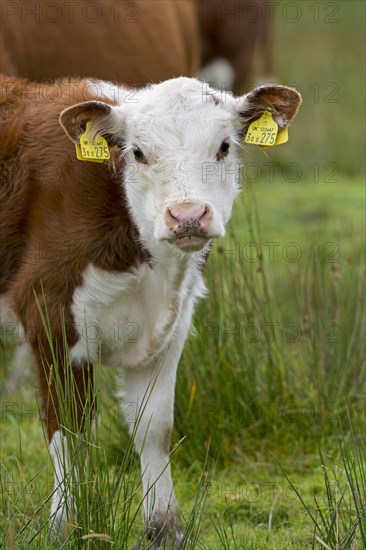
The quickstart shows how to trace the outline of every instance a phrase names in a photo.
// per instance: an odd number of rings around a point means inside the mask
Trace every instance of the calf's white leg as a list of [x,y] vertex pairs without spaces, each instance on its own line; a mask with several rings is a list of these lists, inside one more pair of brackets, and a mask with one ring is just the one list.
[[51,502],[50,519],[51,517],[51,526],[53,530],[62,534],[66,531],[67,519],[70,512],[70,506],[71,502],[69,474],[70,474],[70,458],[66,438],[60,431],[56,431],[53,435],[49,447],[54,467],[54,490]]
[[[164,542],[178,546],[184,535],[179,516],[179,511],[173,487],[169,458],[171,432],[173,424],[174,406],[174,393],[177,367],[184,341],[181,336],[169,347],[159,361],[154,365],[139,369],[131,369],[124,371],[123,385],[124,409],[130,432],[134,435],[134,442],[136,450],[140,456],[144,502],[144,516],[147,528],[148,538],[153,540],[156,545]],[[130,414],[133,408],[134,414]]]

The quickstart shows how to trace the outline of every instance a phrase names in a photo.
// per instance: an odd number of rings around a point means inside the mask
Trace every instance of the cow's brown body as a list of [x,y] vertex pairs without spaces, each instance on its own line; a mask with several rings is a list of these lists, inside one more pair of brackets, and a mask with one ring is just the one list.
[[197,73],[200,61],[199,32],[196,1],[192,0],[106,0],[50,3],[46,0],[16,0],[2,4],[2,29],[0,37],[0,45],[2,50],[0,72],[13,76],[18,76],[38,81],[53,79],[61,77],[92,77],[139,86],[181,75],[191,76]]
[[273,53],[270,0],[161,0],[106,0],[70,2],[49,2],[45,0],[14,0],[2,4],[2,28],[0,32],[0,73],[41,81],[64,77],[92,77],[139,86],[181,75],[192,76],[197,74],[200,68],[217,58],[225,58],[231,65],[236,75],[232,90],[237,94],[243,92],[252,71],[256,51],[260,52],[262,60],[260,72],[263,78],[273,77]]

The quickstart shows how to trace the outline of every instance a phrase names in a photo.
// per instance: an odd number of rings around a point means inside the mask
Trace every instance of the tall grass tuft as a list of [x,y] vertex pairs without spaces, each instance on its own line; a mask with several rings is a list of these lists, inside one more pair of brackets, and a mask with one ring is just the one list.
[[[208,434],[210,438],[210,454],[214,458],[220,455],[221,465],[238,458],[257,441],[264,438],[281,440],[284,446],[289,437],[295,436],[300,445],[316,445],[316,428],[320,426],[331,435],[338,416],[346,420],[346,405],[352,405],[361,412],[363,405],[362,389],[365,383],[363,336],[365,329],[365,319],[363,315],[364,259],[360,252],[355,253],[347,260],[332,249],[316,249],[296,262],[285,262],[281,256],[272,262],[269,252],[270,243],[263,243],[254,189],[248,185],[244,196],[237,203],[232,224],[225,241],[215,244],[205,273],[209,292],[208,299],[200,303],[194,319],[195,331],[185,348],[178,375],[176,414],[177,437],[187,436],[184,456],[189,463],[200,448],[203,459]],[[277,243],[279,251],[283,243]]]
[[313,548],[339,550],[366,547],[366,441],[365,434],[361,430],[357,415],[348,415],[348,431],[346,435],[340,422],[339,453],[337,457],[325,457],[320,443],[319,446],[319,456],[322,468],[324,488],[324,495],[321,499],[315,492],[313,496],[315,507],[306,503],[294,484],[290,480],[286,473],[284,474],[304,507],[314,526]]

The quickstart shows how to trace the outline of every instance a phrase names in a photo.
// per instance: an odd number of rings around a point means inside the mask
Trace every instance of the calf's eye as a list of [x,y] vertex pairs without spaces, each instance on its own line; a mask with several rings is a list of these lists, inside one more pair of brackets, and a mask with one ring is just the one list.
[[227,153],[229,151],[230,143],[228,141],[224,141],[221,145],[220,150],[223,153]]
[[133,153],[136,161],[146,163],[146,160],[144,154],[140,148],[136,147],[133,148]]
[[221,144],[219,151],[218,151],[216,156],[217,158],[217,160],[221,160],[226,156],[228,155],[230,144],[228,140],[224,140]]

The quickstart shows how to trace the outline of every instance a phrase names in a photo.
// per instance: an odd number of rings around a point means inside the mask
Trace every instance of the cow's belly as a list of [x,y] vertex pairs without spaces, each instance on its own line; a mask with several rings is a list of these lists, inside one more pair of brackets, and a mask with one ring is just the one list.
[[75,291],[72,308],[79,339],[71,351],[71,357],[76,363],[88,359],[93,363],[99,360],[106,365],[129,368],[144,366],[158,356],[169,343],[173,337],[184,296],[168,287],[148,266],[142,266],[133,273],[110,273],[90,266],[84,276],[83,285]]

